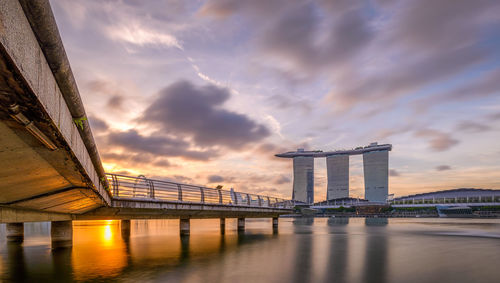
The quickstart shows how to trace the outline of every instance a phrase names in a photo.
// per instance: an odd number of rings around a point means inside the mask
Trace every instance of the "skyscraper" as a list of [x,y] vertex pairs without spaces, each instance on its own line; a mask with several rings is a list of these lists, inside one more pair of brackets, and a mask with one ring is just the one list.
[[292,195],[293,200],[300,201],[307,203],[314,203],[314,158],[307,156],[297,156],[293,158],[293,197]]
[[327,200],[349,197],[349,154],[340,154],[338,155],[332,155],[326,157],[327,169],[327,176],[328,180],[327,189]]
[[388,150],[382,150],[380,151],[375,151],[367,152],[363,153],[364,181],[365,179],[365,199],[375,202],[386,202],[388,194]]

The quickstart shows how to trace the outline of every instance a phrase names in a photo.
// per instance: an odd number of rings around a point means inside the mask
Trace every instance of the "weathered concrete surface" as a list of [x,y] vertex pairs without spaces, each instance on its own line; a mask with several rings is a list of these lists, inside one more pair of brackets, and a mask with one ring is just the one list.
[[[38,209],[41,202],[48,211],[75,213],[81,213],[110,203],[110,197],[101,183],[93,164],[59,87],[19,2],[15,0],[6,0],[0,6],[0,204],[21,206],[25,208]],[[34,124],[58,149],[52,151],[27,130],[26,126],[12,118],[9,108],[12,105],[18,105],[21,114]],[[71,194],[65,193],[59,196],[45,197],[36,201],[32,199],[52,192],[52,194],[74,188],[85,188],[86,192],[80,191],[82,196],[90,196],[86,199],[78,197],[78,193]]]
[[19,243],[24,241],[24,223],[7,223],[6,227],[7,237],[7,241],[12,242],[17,242]]
[[70,247],[72,246],[73,236],[73,232],[72,221],[52,221],[51,224],[51,234],[52,248],[54,249]]
[[36,210],[19,209],[5,206],[0,206],[0,223],[5,223],[28,222],[41,222],[54,221],[71,220],[72,216],[69,214],[53,213],[47,212],[43,212]]
[[186,236],[190,235],[190,219],[188,218],[180,218],[179,229],[180,227],[180,235],[182,236]]

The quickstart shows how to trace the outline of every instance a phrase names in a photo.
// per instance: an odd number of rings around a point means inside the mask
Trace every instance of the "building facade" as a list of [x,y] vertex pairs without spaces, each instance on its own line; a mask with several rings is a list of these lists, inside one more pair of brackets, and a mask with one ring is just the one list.
[[349,198],[349,155],[344,154],[340,155],[326,156],[327,174],[327,200],[345,198]]
[[388,195],[388,178],[389,170],[388,165],[389,161],[388,158],[389,154],[387,150],[381,151],[375,151],[367,152],[363,153],[363,167],[364,171],[365,193],[365,199],[372,202],[386,202]]
[[293,192],[292,199],[298,201],[304,202],[309,204],[314,202],[314,157],[298,156],[293,158]]

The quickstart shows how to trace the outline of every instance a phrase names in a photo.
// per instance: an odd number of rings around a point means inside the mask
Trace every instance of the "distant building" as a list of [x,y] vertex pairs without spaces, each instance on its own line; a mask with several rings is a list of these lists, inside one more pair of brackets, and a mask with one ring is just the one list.
[[314,158],[326,157],[328,182],[327,187],[327,200],[329,200],[349,197],[349,156],[363,154],[365,186],[365,199],[372,202],[386,203],[388,198],[388,175],[389,152],[393,149],[391,144],[379,144],[375,142],[363,147],[357,147],[353,149],[344,150],[328,151],[324,152],[320,150],[308,151],[302,149],[292,152],[281,153],[274,156],[293,159],[293,188],[292,199],[298,201],[310,204],[314,203]]
[[305,156],[298,156],[293,158],[293,192],[292,199],[298,201],[304,202],[309,204],[314,202],[314,158]]
[[417,194],[394,198],[392,202],[395,205],[403,205],[408,204],[415,205],[438,204],[454,203],[458,204],[463,203],[465,204],[470,203],[483,203],[487,204],[496,203],[500,203],[500,190],[484,189],[462,188],[457,189],[445,190],[432,192]]

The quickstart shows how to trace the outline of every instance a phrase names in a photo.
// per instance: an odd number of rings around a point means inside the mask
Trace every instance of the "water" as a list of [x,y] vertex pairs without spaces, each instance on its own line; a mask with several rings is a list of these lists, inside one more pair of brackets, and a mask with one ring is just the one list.
[[182,240],[178,234],[178,220],[132,221],[132,231],[129,240],[122,239],[118,221],[74,222],[74,245],[72,249],[51,251],[50,246],[50,223],[35,223],[25,225],[25,241],[23,245],[8,244],[5,240],[5,225],[0,225],[0,279],[4,281],[62,282],[69,281],[176,282],[414,282],[499,282],[500,274],[500,219],[380,219],[342,218],[290,219],[280,219],[279,234],[273,236],[270,219],[247,220],[245,234],[239,236],[235,230],[236,222],[230,218],[226,222],[226,235],[220,236],[218,220],[191,220],[191,237]]

